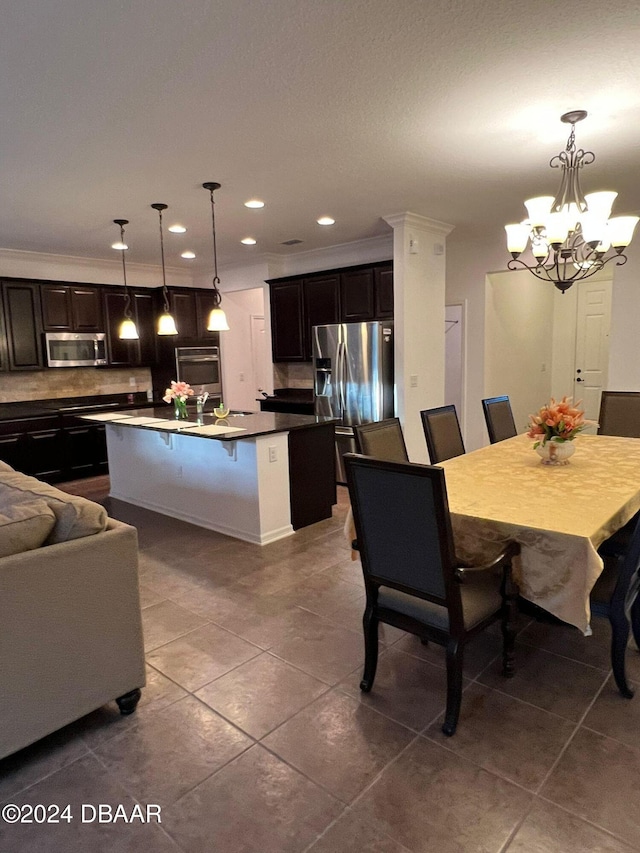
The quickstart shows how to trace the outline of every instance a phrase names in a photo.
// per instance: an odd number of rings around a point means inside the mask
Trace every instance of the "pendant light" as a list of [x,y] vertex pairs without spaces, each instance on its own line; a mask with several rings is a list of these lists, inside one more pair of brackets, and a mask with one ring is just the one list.
[[168,294],[166,283],[165,265],[163,235],[163,211],[167,209],[168,205],[160,203],[155,203],[150,206],[158,211],[159,219],[160,238],[162,269],[164,310],[158,321],[157,335],[162,336],[178,335],[178,331],[173,317],[170,312]]
[[120,219],[112,220],[120,229],[120,242],[113,245],[121,251],[123,272],[125,305],[124,310],[124,318],[121,323],[118,330],[118,337],[123,340],[139,340],[139,335],[131,311],[131,300],[127,284],[125,257],[125,252],[128,248],[124,238],[124,226],[130,223],[128,220]]
[[214,298],[213,302],[214,306],[209,315],[207,326],[207,331],[218,331],[229,330],[229,327],[224,310],[220,308],[221,299],[221,295],[218,289],[220,282],[218,275],[215,218],[214,191],[220,188],[220,184],[216,182],[205,182],[202,186],[210,192],[210,198],[212,218],[213,247],[214,253],[214,275],[213,282]]

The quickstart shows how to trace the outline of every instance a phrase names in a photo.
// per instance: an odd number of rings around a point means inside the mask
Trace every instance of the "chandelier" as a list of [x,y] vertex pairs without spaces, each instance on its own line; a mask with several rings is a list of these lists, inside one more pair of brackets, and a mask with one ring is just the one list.
[[[556,196],[541,196],[524,201],[529,217],[522,222],[505,226],[508,249],[512,256],[508,264],[510,270],[527,269],[538,278],[553,283],[563,294],[575,282],[591,277],[613,259],[619,266],[628,260],[623,250],[630,244],[639,216],[609,217],[617,192],[602,191],[583,195],[580,183],[580,170],[595,161],[594,153],[575,147],[575,124],[587,117],[587,111],[576,110],[561,115],[561,121],[572,126],[565,150],[551,159],[550,167],[562,169],[560,187]],[[530,243],[531,257],[523,259],[521,255]]]

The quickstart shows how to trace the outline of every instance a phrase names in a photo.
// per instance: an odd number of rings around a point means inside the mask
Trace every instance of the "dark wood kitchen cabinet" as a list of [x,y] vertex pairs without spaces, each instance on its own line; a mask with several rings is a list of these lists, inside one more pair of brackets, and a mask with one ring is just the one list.
[[313,348],[313,335],[312,330],[313,326],[332,324],[339,322],[340,314],[340,276],[336,274],[305,279],[303,285],[305,315],[304,316],[304,349],[306,359],[311,359]]
[[358,322],[393,318],[393,266],[390,261],[310,274],[306,276],[269,280],[272,330],[272,353],[274,362],[310,361],[312,357],[312,326],[346,322]]
[[124,317],[125,298],[123,289],[110,289],[104,288],[104,311],[107,340],[107,353],[109,366],[148,366],[154,363],[156,355],[156,340],[154,298],[154,293],[151,289],[141,290],[130,290],[130,306],[132,315],[138,330],[139,340],[121,340],[118,335],[120,325]]
[[375,315],[376,319],[392,319],[394,315],[393,268],[391,264],[387,266],[379,266],[374,269]]
[[341,276],[341,322],[358,322],[374,320],[375,314],[374,277],[372,269],[360,269],[353,271],[343,272]]
[[[207,345],[214,340],[218,340],[219,332],[207,330],[207,323],[210,312],[215,307],[213,289],[177,288],[169,288],[169,305],[177,326],[178,334],[174,339],[178,344],[199,345]],[[158,298],[159,310],[163,311],[163,301],[161,291]]]
[[44,416],[42,417],[23,418],[0,422],[0,458],[19,471],[39,478],[49,482],[57,482],[64,479],[64,461],[62,433],[58,416]]
[[290,362],[306,360],[307,356],[305,347],[303,279],[271,284],[271,319],[273,360]]
[[104,424],[91,424],[73,416],[63,416],[62,420],[63,426],[64,460],[65,479],[75,479],[107,473],[108,469],[106,442],[106,433]]
[[4,342],[6,357],[5,369],[12,371],[37,370],[43,368],[42,331],[40,304],[40,292],[38,283],[2,280],[2,298],[4,314]]
[[102,309],[101,288],[92,286],[70,284],[46,283],[41,286],[43,327],[45,331],[103,332],[104,328]]

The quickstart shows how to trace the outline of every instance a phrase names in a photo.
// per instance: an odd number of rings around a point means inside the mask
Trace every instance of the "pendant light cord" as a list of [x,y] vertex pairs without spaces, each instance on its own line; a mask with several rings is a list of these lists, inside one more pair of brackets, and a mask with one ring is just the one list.
[[164,310],[165,314],[169,313],[168,293],[166,284],[165,263],[163,233],[163,222],[162,209],[158,209],[159,217],[160,242],[161,250],[162,271],[163,281],[163,288]]
[[[125,253],[125,249],[121,249],[121,254],[123,271],[124,291],[125,304],[124,309],[124,317],[128,320],[132,320],[131,303],[131,298],[128,289],[126,272]],[[124,237],[124,225],[120,223],[121,245],[125,246]]]
[[215,227],[215,211],[214,192],[212,188],[210,188],[210,195],[212,218],[213,250],[214,248],[214,276],[213,280],[214,296],[214,304],[216,308],[220,306],[221,298],[217,285],[220,284],[220,279],[218,275],[217,258],[216,225]]

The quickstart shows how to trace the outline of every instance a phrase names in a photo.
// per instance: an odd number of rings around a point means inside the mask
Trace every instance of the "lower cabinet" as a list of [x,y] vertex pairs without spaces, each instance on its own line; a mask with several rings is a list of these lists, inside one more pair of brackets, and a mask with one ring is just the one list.
[[65,479],[75,479],[107,473],[108,469],[107,461],[105,429],[104,425],[93,425],[85,423],[82,425],[66,427],[63,432],[64,442],[65,472]]
[[107,459],[105,431],[104,424],[90,424],[72,416],[62,417],[56,415],[42,418],[30,418],[0,422],[0,459],[17,470],[51,483],[108,473]]

